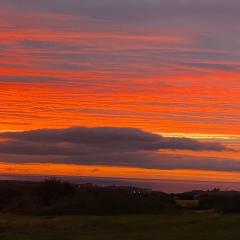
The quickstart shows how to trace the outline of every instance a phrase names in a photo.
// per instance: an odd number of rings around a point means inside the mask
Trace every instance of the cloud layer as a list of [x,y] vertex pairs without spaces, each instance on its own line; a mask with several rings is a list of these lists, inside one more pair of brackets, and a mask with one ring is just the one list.
[[6,132],[0,134],[2,140],[0,144],[0,155],[6,162],[31,163],[63,163],[68,164],[91,165],[114,166],[137,167],[148,169],[196,169],[207,170],[230,171],[240,171],[240,162],[227,159],[222,159],[207,157],[194,157],[182,155],[161,153],[161,150],[180,150],[203,151],[226,151],[230,149],[218,143],[197,141],[187,138],[181,138],[165,137],[155,134],[132,128],[123,128],[101,127],[90,128],[82,127],[73,127],[64,129],[48,129],[20,132]]
[[[46,127],[54,129],[15,133],[5,133],[0,137],[6,140],[0,142],[0,160],[11,162],[53,162],[115,166],[124,166],[165,169],[174,169],[239,170],[238,153],[229,151],[225,145],[207,142],[200,142],[189,139],[169,138],[130,128],[134,127],[153,132],[180,133],[184,136],[188,133],[196,134],[219,135],[224,137],[215,139],[233,148],[239,148],[240,124],[240,80],[240,39],[239,23],[240,2],[233,0],[101,0],[0,0],[0,49],[1,53],[0,64],[0,131],[39,129]],[[128,128],[74,128],[58,130],[54,128],[77,126],[123,126]],[[188,156],[183,154],[182,150],[191,150]]]
[[163,137],[159,135],[142,131],[138,129],[128,128],[122,128],[100,127],[93,128],[79,127],[72,127],[74,128],[60,129],[38,130],[33,131],[2,133],[0,136],[8,140],[0,144],[0,153],[32,154],[41,155],[69,155],[90,154],[114,152],[126,152],[149,151],[157,151],[163,149],[180,150],[178,149],[186,150],[201,151],[205,150],[220,151],[227,150],[227,148],[220,144],[216,143],[207,143],[185,138]]
[[12,129],[37,129],[46,126],[53,128],[77,125],[98,126],[119,126],[136,127],[153,131],[192,132],[230,134],[240,134],[239,93],[240,46],[239,17],[240,5],[238,1],[230,0],[125,0],[121,1],[115,0],[50,0],[35,1],[31,0],[0,0],[1,29],[0,44],[1,55],[0,62],[0,80],[1,84],[0,103],[1,130]]

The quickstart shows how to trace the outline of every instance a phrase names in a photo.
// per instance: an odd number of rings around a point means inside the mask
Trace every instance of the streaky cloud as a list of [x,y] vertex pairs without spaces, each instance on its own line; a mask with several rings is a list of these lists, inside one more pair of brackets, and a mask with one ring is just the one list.
[[0,153],[7,153],[32,154],[48,154],[59,155],[78,154],[90,152],[124,152],[147,151],[156,151],[164,149],[178,150],[209,151],[224,151],[229,149],[220,143],[204,142],[187,138],[165,137],[160,135],[147,132],[134,128],[94,127],[96,128],[80,127],[70,127],[72,128],[58,129],[45,129],[20,132],[11,132],[1,133],[0,136],[6,139],[6,141],[0,144]]

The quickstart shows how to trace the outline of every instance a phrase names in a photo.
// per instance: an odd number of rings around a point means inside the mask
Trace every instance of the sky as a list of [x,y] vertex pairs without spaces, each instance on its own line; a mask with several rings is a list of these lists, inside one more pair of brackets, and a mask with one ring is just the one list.
[[162,179],[240,182],[240,40],[239,18],[240,2],[233,0],[101,0],[40,0],[0,0],[0,174],[28,174],[61,175],[153,179]]

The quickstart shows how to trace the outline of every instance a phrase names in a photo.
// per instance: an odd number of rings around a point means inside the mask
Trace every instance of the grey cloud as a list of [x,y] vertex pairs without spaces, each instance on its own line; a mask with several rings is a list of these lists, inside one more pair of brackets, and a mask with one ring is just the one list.
[[110,166],[133,167],[148,169],[170,170],[183,169],[209,170],[212,171],[240,171],[240,161],[224,158],[199,157],[186,155],[168,154],[157,153],[151,152],[142,151],[140,152],[124,152],[118,153],[114,152],[110,153],[98,153],[90,155],[68,156],[59,156],[37,155],[18,155],[0,154],[1,160],[10,163],[37,163],[72,164],[94,166]]
[[115,166],[134,167],[149,169],[193,169],[223,171],[240,171],[240,162],[229,159],[205,157],[198,157],[173,154],[165,154],[160,150],[167,149],[185,149],[195,151],[202,151],[206,150],[217,151],[231,150],[221,144],[210,142],[202,142],[186,138],[175,138],[165,137],[133,128],[124,128],[102,127],[89,128],[85,127],[73,127],[62,129],[45,129],[21,132],[6,132],[0,134],[0,138],[4,140],[0,144],[0,156],[3,161],[10,163],[57,163],[87,165]]
[[92,165],[122,166],[129,167],[135,167],[149,169],[175,170],[178,169],[195,169],[200,170],[223,171],[240,171],[240,161],[223,158],[200,157],[184,155],[170,154],[166,154],[151,152],[134,152],[130,153],[116,153],[100,154],[95,158],[92,156],[83,156],[82,158],[78,157],[69,158],[63,162],[71,162],[75,164]]
[[[4,7],[8,7],[3,19],[17,29],[21,28],[39,30],[45,28],[53,33],[64,33],[66,37],[57,39],[50,35],[50,40],[39,39],[35,35],[27,36],[25,40],[18,41],[15,46],[33,59],[35,65],[43,69],[47,68],[56,71],[69,71],[67,72],[92,71],[97,72],[99,77],[104,73],[113,72],[117,79],[127,76],[141,77],[148,76],[153,76],[170,72],[181,76],[183,71],[192,71],[192,67],[200,74],[210,73],[213,69],[239,72],[238,62],[239,58],[239,19],[240,3],[233,0],[228,1],[222,0],[207,0],[203,1],[191,0],[125,0],[121,1],[113,0],[66,0],[50,1],[44,0],[40,1],[24,0],[1,0],[0,5],[4,12]],[[184,41],[169,41],[163,42],[156,40],[146,41],[136,36],[164,36],[174,36],[183,37]],[[41,79],[34,78],[8,77],[4,79],[4,75],[0,81],[35,82],[48,81],[48,76]],[[71,38],[71,31],[75,33],[102,33],[102,38],[95,40],[94,34],[90,39],[80,38],[75,41]],[[2,58],[7,58],[12,55],[4,49]],[[49,76],[49,81],[61,81]],[[29,16],[20,10],[26,10],[30,12]],[[122,36],[132,36],[132,39],[118,37]],[[8,64],[15,67],[14,63],[10,60]],[[25,67],[19,61],[18,67]],[[210,51],[216,49],[225,51]],[[62,80],[69,80],[70,76]],[[84,79],[78,79],[81,83]]]
[[190,0],[124,0],[120,1],[116,0],[104,0],[100,1],[96,0],[63,0],[53,1],[44,0],[40,1],[24,0],[2,0],[0,4],[7,6],[15,6],[19,8],[35,10],[35,11],[52,12],[69,14],[82,15],[102,20],[119,20],[123,21],[136,20],[157,19],[166,17],[170,18],[170,16],[177,18],[181,17],[185,19],[189,16],[197,18],[202,17],[217,16],[226,17],[238,16],[240,6],[239,2],[232,0],[224,1],[226,0],[206,0],[204,1]]
[[39,83],[50,82],[59,82],[63,81],[62,79],[51,77],[45,76],[47,77],[31,76],[33,77],[25,76],[1,76],[1,72],[0,74],[0,82],[19,82],[34,83],[41,82]]
[[[71,155],[77,155],[83,153],[92,153],[97,152],[101,153],[116,152],[156,151],[163,149],[181,149],[197,151],[209,150],[216,151],[223,151],[228,149],[224,146],[217,143],[202,142],[186,138],[173,138],[163,137],[159,135],[142,131],[138,129],[130,128],[122,128],[100,127],[93,128],[79,127],[72,127],[74,128],[60,129],[51,129],[9,133],[2,133],[0,136],[7,139],[8,141],[0,144],[0,153],[6,153],[33,154],[36,150],[35,154]],[[58,153],[58,147],[59,149],[59,154]]]
[[23,41],[19,41],[18,44],[19,46],[28,49],[36,49],[49,50],[53,50],[60,51],[58,50],[71,51],[77,51],[81,50],[81,48],[87,49],[89,47],[90,49],[90,46],[86,45],[88,44],[82,45],[70,42],[69,41],[67,45],[65,42],[52,41],[34,40],[21,40]]

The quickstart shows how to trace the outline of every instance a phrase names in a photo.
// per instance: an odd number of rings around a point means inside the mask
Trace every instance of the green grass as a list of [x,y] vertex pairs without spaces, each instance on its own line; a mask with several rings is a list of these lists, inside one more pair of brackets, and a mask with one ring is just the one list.
[[73,240],[108,240],[112,239],[117,240],[157,240],[161,239],[166,240],[212,240],[214,239],[219,240],[223,239],[225,240],[240,239],[240,215],[221,215],[202,213],[183,213],[179,214],[145,215],[104,216],[74,216],[52,217],[32,217],[8,215],[0,215],[0,240]]

